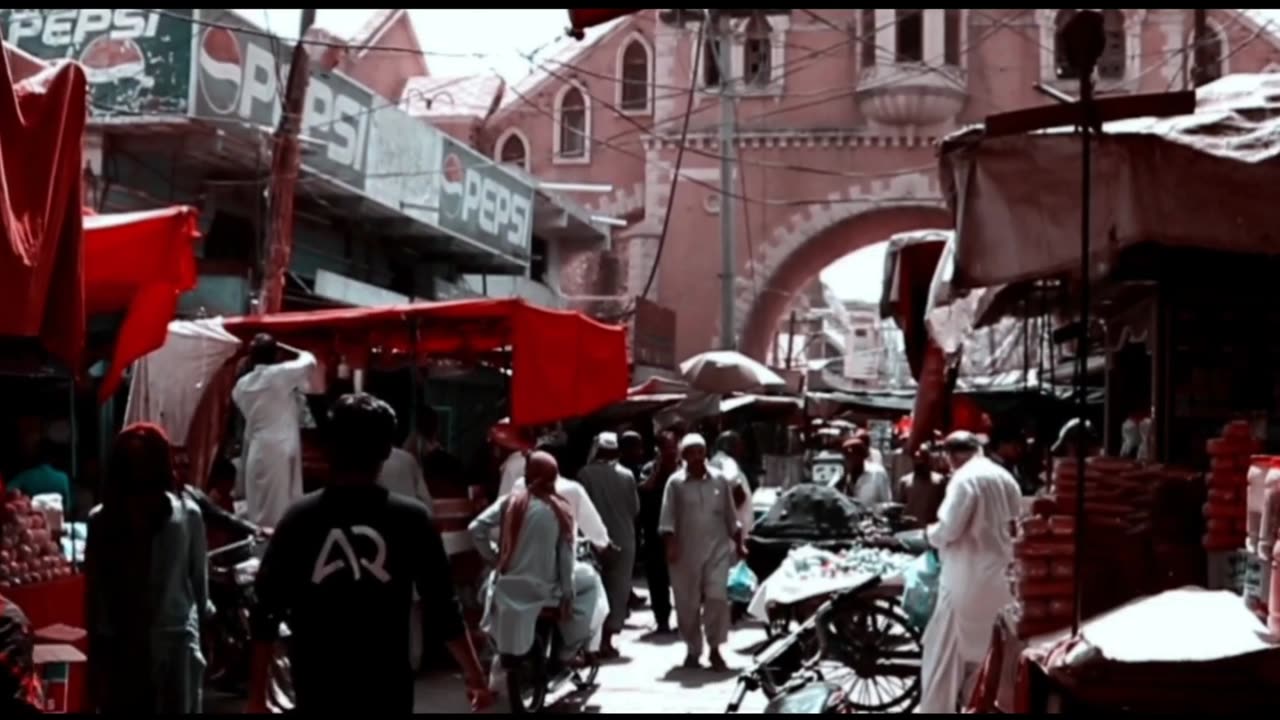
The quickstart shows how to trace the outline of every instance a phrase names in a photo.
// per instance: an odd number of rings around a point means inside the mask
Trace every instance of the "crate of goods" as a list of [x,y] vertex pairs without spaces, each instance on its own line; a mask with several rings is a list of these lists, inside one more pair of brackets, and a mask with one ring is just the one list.
[[30,499],[10,490],[0,510],[0,591],[13,587],[49,581],[70,576],[73,570],[63,553],[56,533],[48,528],[48,519],[45,513],[33,507]]
[[1018,609],[1017,635],[1023,639],[1062,629],[1071,623],[1074,611],[1075,550],[1073,540],[1076,519],[1070,515],[1057,514],[1053,504],[1038,507],[1039,513],[1019,520],[1017,537],[1014,543],[1014,560],[1011,577],[1012,590]]
[[1234,551],[1244,547],[1248,535],[1247,504],[1251,458],[1258,448],[1247,422],[1232,422],[1225,427],[1221,436],[1207,441],[1206,447],[1210,460],[1209,474],[1207,478],[1207,499],[1203,507],[1205,519],[1204,548],[1210,552]]

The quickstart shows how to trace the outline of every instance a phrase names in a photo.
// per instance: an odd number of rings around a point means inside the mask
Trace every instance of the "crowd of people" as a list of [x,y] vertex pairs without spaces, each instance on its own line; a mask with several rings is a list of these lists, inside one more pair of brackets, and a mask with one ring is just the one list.
[[[562,641],[557,662],[570,664],[622,655],[618,639],[636,602],[632,577],[642,567],[657,634],[677,632],[685,647],[684,669],[727,669],[722,649],[732,625],[727,581],[733,564],[744,557],[753,514],[742,437],[721,432],[712,449],[701,434],[673,429],[658,432],[650,448],[636,431],[600,433],[575,480],[564,477],[553,447],[503,425],[492,434],[498,482],[492,503],[462,479],[464,466],[440,445],[433,416],[422,413],[417,432],[398,444],[396,414],[387,403],[363,392],[340,396],[325,421],[328,480],[319,492],[302,493],[299,394],[306,391],[314,359],[261,338],[254,340],[248,369],[232,395],[246,420],[243,459],[238,469],[215,465],[208,494],[176,482],[172,448],[162,429],[146,423],[125,428],[112,445],[100,505],[91,512],[85,554],[90,691],[93,709],[104,712],[200,713],[205,669],[200,640],[210,614],[208,556],[210,537],[255,535],[269,539],[258,571],[252,615],[254,650],[249,686],[250,711],[266,709],[282,630],[287,630],[292,701],[297,710],[413,710],[414,699],[410,644],[414,608],[425,611],[431,637],[446,646],[464,674],[470,705],[477,710],[493,703],[501,664],[483,667],[464,620],[444,544],[431,516],[432,484],[459,483],[484,506],[467,530],[491,571],[483,593],[483,627],[500,657],[528,653],[538,619],[554,614]],[[827,439],[844,455],[843,491],[866,506],[901,502],[940,556],[942,568],[937,607],[924,637],[923,709],[953,712],[985,651],[995,613],[1008,602],[1004,574],[1011,555],[1009,530],[1028,482],[1019,480],[1024,451],[1008,436],[990,443],[964,432],[882,460],[865,431],[853,430]],[[248,517],[238,517],[227,508],[234,484],[244,493]],[[1065,429],[1058,446],[1080,441]],[[895,479],[885,465],[909,469]]]

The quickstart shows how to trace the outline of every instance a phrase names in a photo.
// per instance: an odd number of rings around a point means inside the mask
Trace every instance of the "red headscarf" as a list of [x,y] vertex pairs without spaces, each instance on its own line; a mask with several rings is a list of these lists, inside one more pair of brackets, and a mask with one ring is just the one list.
[[498,572],[503,573],[507,571],[517,546],[518,539],[533,497],[537,497],[547,503],[555,514],[559,522],[562,539],[572,543],[576,527],[572,511],[567,501],[556,493],[553,487],[547,490],[537,491],[527,488],[520,488],[511,493],[503,516],[499,544]]

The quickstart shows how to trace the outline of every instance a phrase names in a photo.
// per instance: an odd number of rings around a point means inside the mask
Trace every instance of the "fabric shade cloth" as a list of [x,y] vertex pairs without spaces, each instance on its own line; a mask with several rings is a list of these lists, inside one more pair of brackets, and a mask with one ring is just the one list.
[[682,376],[692,389],[705,393],[724,394],[739,392],[753,392],[769,387],[783,387],[787,384],[780,376],[759,362],[735,351],[712,351],[699,354],[681,363],[680,368]]
[[[1121,250],[1143,243],[1238,252],[1278,253],[1274,188],[1280,185],[1280,73],[1230,75],[1196,90],[1195,112],[1172,117],[1128,119],[1103,124],[1103,133],[1093,140],[1091,237],[1095,277],[1106,275]],[[988,287],[1076,271],[1080,265],[1080,245],[1082,153],[1080,136],[1068,127],[1021,135],[986,136],[981,128],[958,132],[943,143],[939,175],[959,233],[954,282],[959,288]]]
[[280,342],[313,352],[325,365],[336,366],[340,358],[356,369],[378,362],[392,364],[413,358],[414,362],[443,357],[472,361],[511,352],[511,423],[520,426],[538,425],[586,415],[627,397],[629,377],[626,329],[599,323],[579,313],[534,307],[519,299],[454,301],[379,308],[286,313],[227,319],[223,327],[245,341],[260,332],[270,333]]
[[164,344],[169,322],[173,319],[180,294],[195,287],[198,278],[193,244],[199,238],[197,210],[188,206],[175,206],[158,210],[100,215],[86,209],[84,220],[85,304],[88,315],[124,313],[124,319],[117,337],[109,369],[100,388],[100,396],[105,399],[115,392],[126,369],[135,361]]
[[892,318],[903,332],[906,353],[913,379],[920,379],[928,337],[928,329],[925,323],[926,312],[932,280],[940,258],[952,235],[951,231],[933,230],[922,230],[892,236],[888,242],[885,255],[884,278],[880,308],[882,318]]
[[15,85],[9,68],[9,52],[0,52],[0,157],[0,308],[0,336],[39,338],[44,348],[71,366],[79,368],[85,340],[85,319],[81,245],[82,142],[87,113],[87,84],[83,68],[70,62],[43,70]]

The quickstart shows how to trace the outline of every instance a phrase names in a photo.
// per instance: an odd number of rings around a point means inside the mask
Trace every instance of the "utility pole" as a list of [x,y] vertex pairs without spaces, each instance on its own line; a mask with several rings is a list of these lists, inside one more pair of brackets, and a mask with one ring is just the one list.
[[719,139],[720,155],[720,227],[722,252],[721,297],[721,345],[724,350],[736,350],[735,289],[736,274],[734,224],[736,218],[732,195],[734,166],[733,159],[736,130],[736,114],[732,89],[730,12],[711,10],[709,18],[714,20],[716,57],[719,68],[719,80],[721,117]]
[[310,59],[302,38],[315,22],[316,9],[302,9],[299,31],[299,39],[293,51],[283,98],[283,111],[274,139],[268,207],[270,214],[267,255],[259,297],[259,312],[267,315],[281,310],[286,273],[290,265],[293,244],[293,216],[296,183],[300,168],[299,138],[301,121],[310,76]]
[[1193,37],[1194,47],[1192,75],[1192,83],[1194,87],[1199,87],[1209,81],[1207,75],[1208,65],[1206,40],[1208,32],[1207,21],[1207,9],[1193,9],[1194,24]]

